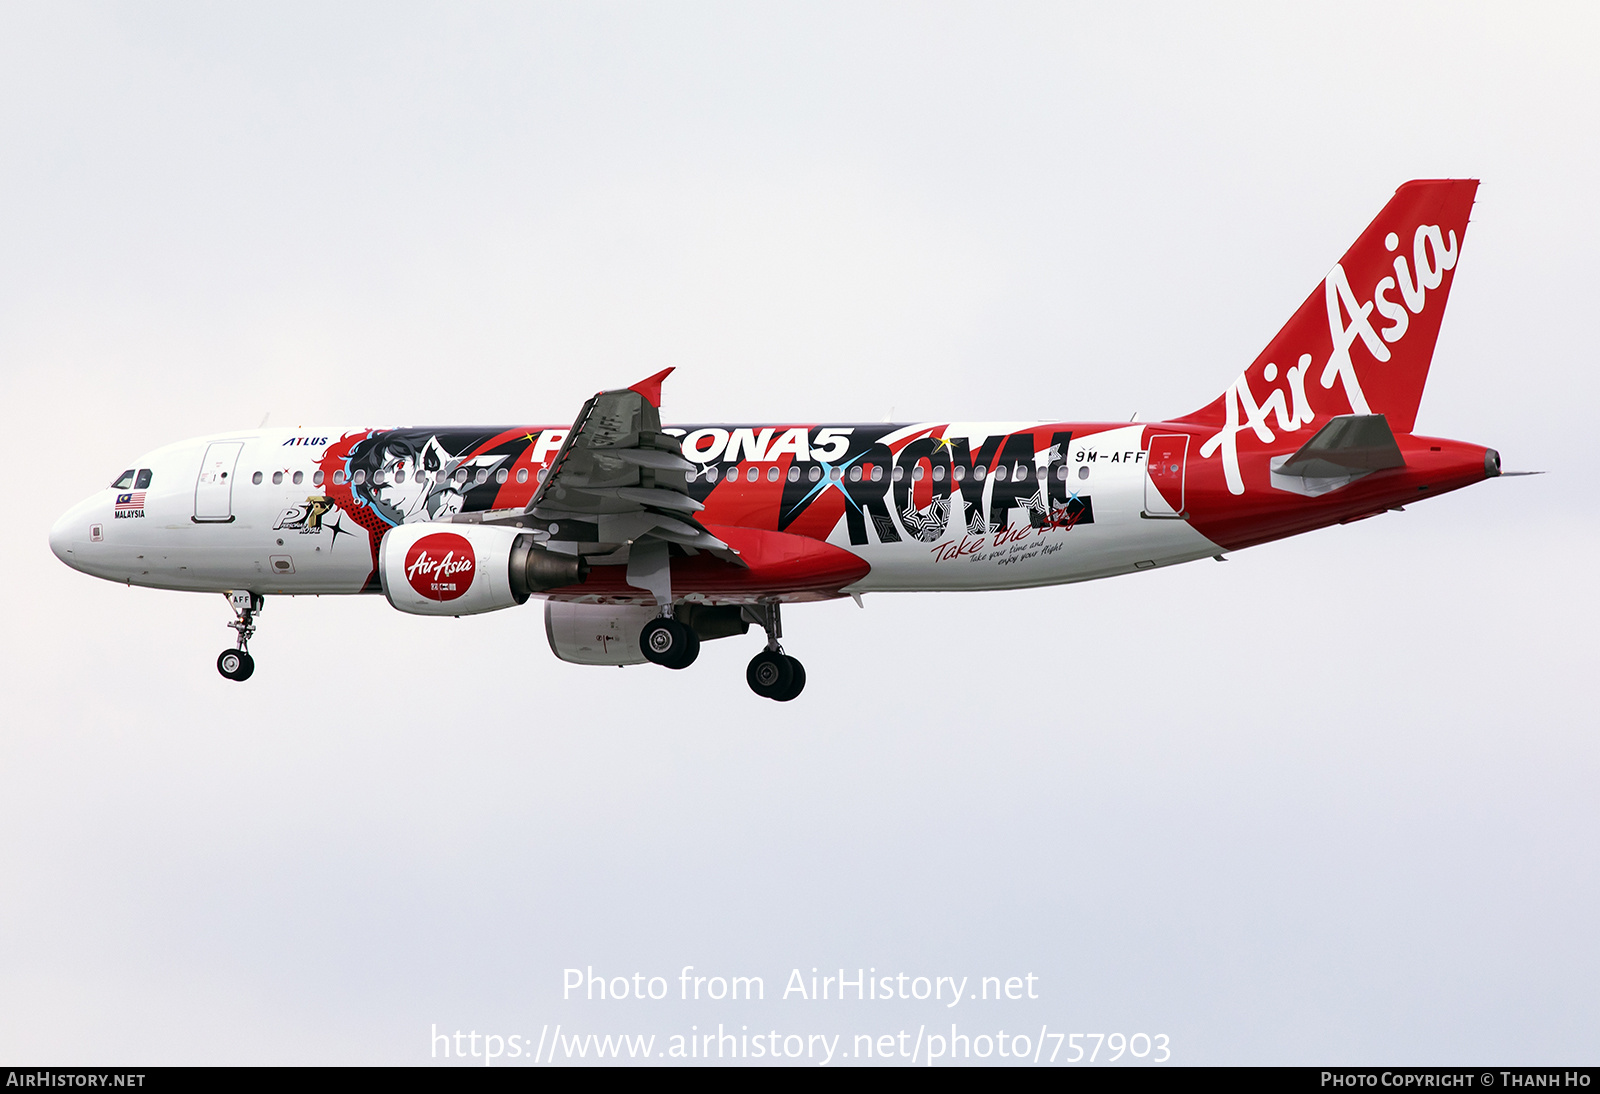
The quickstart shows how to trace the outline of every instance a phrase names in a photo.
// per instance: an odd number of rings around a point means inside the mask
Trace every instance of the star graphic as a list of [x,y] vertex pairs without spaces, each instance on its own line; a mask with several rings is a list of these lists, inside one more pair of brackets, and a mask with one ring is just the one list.
[[336,546],[339,535],[350,535],[354,539],[354,534],[347,531],[342,527],[342,512],[335,520],[334,524],[325,525],[334,534],[330,545],[330,554]]
[[834,466],[825,461],[817,461],[823,472],[822,477],[809,491],[792,506],[786,519],[790,519],[803,510],[830,488],[837,489],[848,505],[859,512],[860,508],[844,488],[845,477],[850,467],[857,464],[870,454],[870,449],[837,466],[840,473],[838,481],[833,479],[831,473]]

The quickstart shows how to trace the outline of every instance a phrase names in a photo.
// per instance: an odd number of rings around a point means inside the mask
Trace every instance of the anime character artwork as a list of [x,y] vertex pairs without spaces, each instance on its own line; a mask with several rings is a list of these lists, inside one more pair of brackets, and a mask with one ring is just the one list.
[[384,531],[400,525],[449,519],[456,514],[495,508],[504,487],[527,494],[532,488],[525,468],[513,482],[509,469],[540,436],[535,432],[504,430],[446,430],[410,428],[351,434],[330,446],[322,462],[332,501],[369,532],[373,559]]
[[482,501],[492,504],[492,496],[505,477],[490,485],[494,472],[514,459],[515,453],[485,453],[478,450],[490,437],[443,434],[430,430],[396,430],[376,433],[352,447],[348,462],[349,475],[359,494],[389,526],[444,519],[472,508],[484,508],[488,505],[467,506],[468,493],[476,491],[490,495]]

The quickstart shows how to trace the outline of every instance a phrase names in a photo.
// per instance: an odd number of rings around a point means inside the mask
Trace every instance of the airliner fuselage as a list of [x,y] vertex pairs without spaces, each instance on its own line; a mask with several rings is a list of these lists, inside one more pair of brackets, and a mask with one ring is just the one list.
[[[1377,513],[1479,481],[1497,470],[1485,448],[1428,438],[1409,438],[1407,465],[1310,506],[1305,495],[1273,487],[1266,466],[1249,521],[1228,518],[1245,505],[1191,463],[1208,432],[1177,425],[1050,423],[921,423],[897,425],[665,427],[697,469],[686,481],[701,523],[805,536],[838,547],[864,562],[862,575],[837,590],[845,593],[1006,589],[1081,581],[1205,558],[1303,530]],[[293,595],[381,592],[376,558],[382,534],[392,527],[524,508],[549,471],[567,427],[518,426],[477,429],[250,430],[211,436],[159,448],[61,518],[51,536],[54,551],[74,568],[112,581],[175,590]],[[647,603],[649,593],[610,583],[598,572],[582,585],[546,594],[562,600]],[[1166,472],[1170,500],[1148,472],[1151,435],[1183,439],[1179,470]],[[706,600],[730,604],[783,592],[730,584]],[[548,535],[548,526],[529,516],[521,525]]]

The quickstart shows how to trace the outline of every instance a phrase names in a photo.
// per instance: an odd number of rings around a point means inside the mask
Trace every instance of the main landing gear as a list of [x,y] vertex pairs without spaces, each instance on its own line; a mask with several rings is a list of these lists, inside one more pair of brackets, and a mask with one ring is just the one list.
[[693,628],[667,615],[652,620],[641,630],[640,641],[641,651],[649,661],[673,669],[687,668],[699,655],[701,640]]
[[236,616],[235,620],[228,625],[237,632],[237,648],[223,651],[217,658],[217,667],[220,674],[230,680],[241,682],[247,679],[254,673],[255,662],[247,650],[248,641],[255,631],[254,615],[263,609],[264,599],[261,595],[248,592],[233,592],[228,595],[229,603]]
[[[642,628],[639,643],[642,654],[649,662],[673,669],[684,669],[696,660],[702,640],[697,625],[711,638],[743,633],[750,623],[760,624],[767,634],[767,647],[749,662],[746,675],[750,687],[757,695],[782,702],[793,700],[800,694],[806,683],[805,669],[799,660],[784,653],[780,643],[782,631],[779,604],[774,602],[747,606],[741,609],[742,619],[707,619],[685,608],[683,614],[690,617],[688,624],[668,613],[653,619]],[[714,612],[732,612],[732,608],[714,608]]]
[[797,659],[784,653],[780,643],[782,633],[780,611],[780,606],[776,601],[745,608],[745,612],[752,621],[761,623],[768,637],[767,648],[753,658],[748,665],[746,675],[749,686],[759,696],[781,702],[791,701],[800,694],[806,684],[806,674],[802,663]]

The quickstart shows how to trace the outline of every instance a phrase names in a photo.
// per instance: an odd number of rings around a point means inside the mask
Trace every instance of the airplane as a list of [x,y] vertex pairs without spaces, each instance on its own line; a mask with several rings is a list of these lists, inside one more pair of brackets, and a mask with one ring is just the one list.
[[243,682],[255,671],[248,646],[267,595],[382,594],[396,610],[427,616],[465,616],[544,600],[546,639],[558,659],[585,665],[691,666],[703,642],[763,630],[767,642],[747,665],[747,684],[760,697],[790,702],[806,685],[805,667],[782,647],[782,606],[877,592],[1017,589],[1091,580],[1211,558],[1296,534],[1374,516],[1502,474],[1499,453],[1479,445],[1412,433],[1477,187],[1477,180],[1415,180],[1404,184],[1260,354],[1211,404],[1162,422],[1001,422],[661,424],[661,387],[671,369],[587,400],[571,425],[469,428],[253,429],[215,434],[155,449],[65,514],[50,531],[51,550],[70,568],[127,585],[225,594],[236,642],[216,659],[222,677]]

